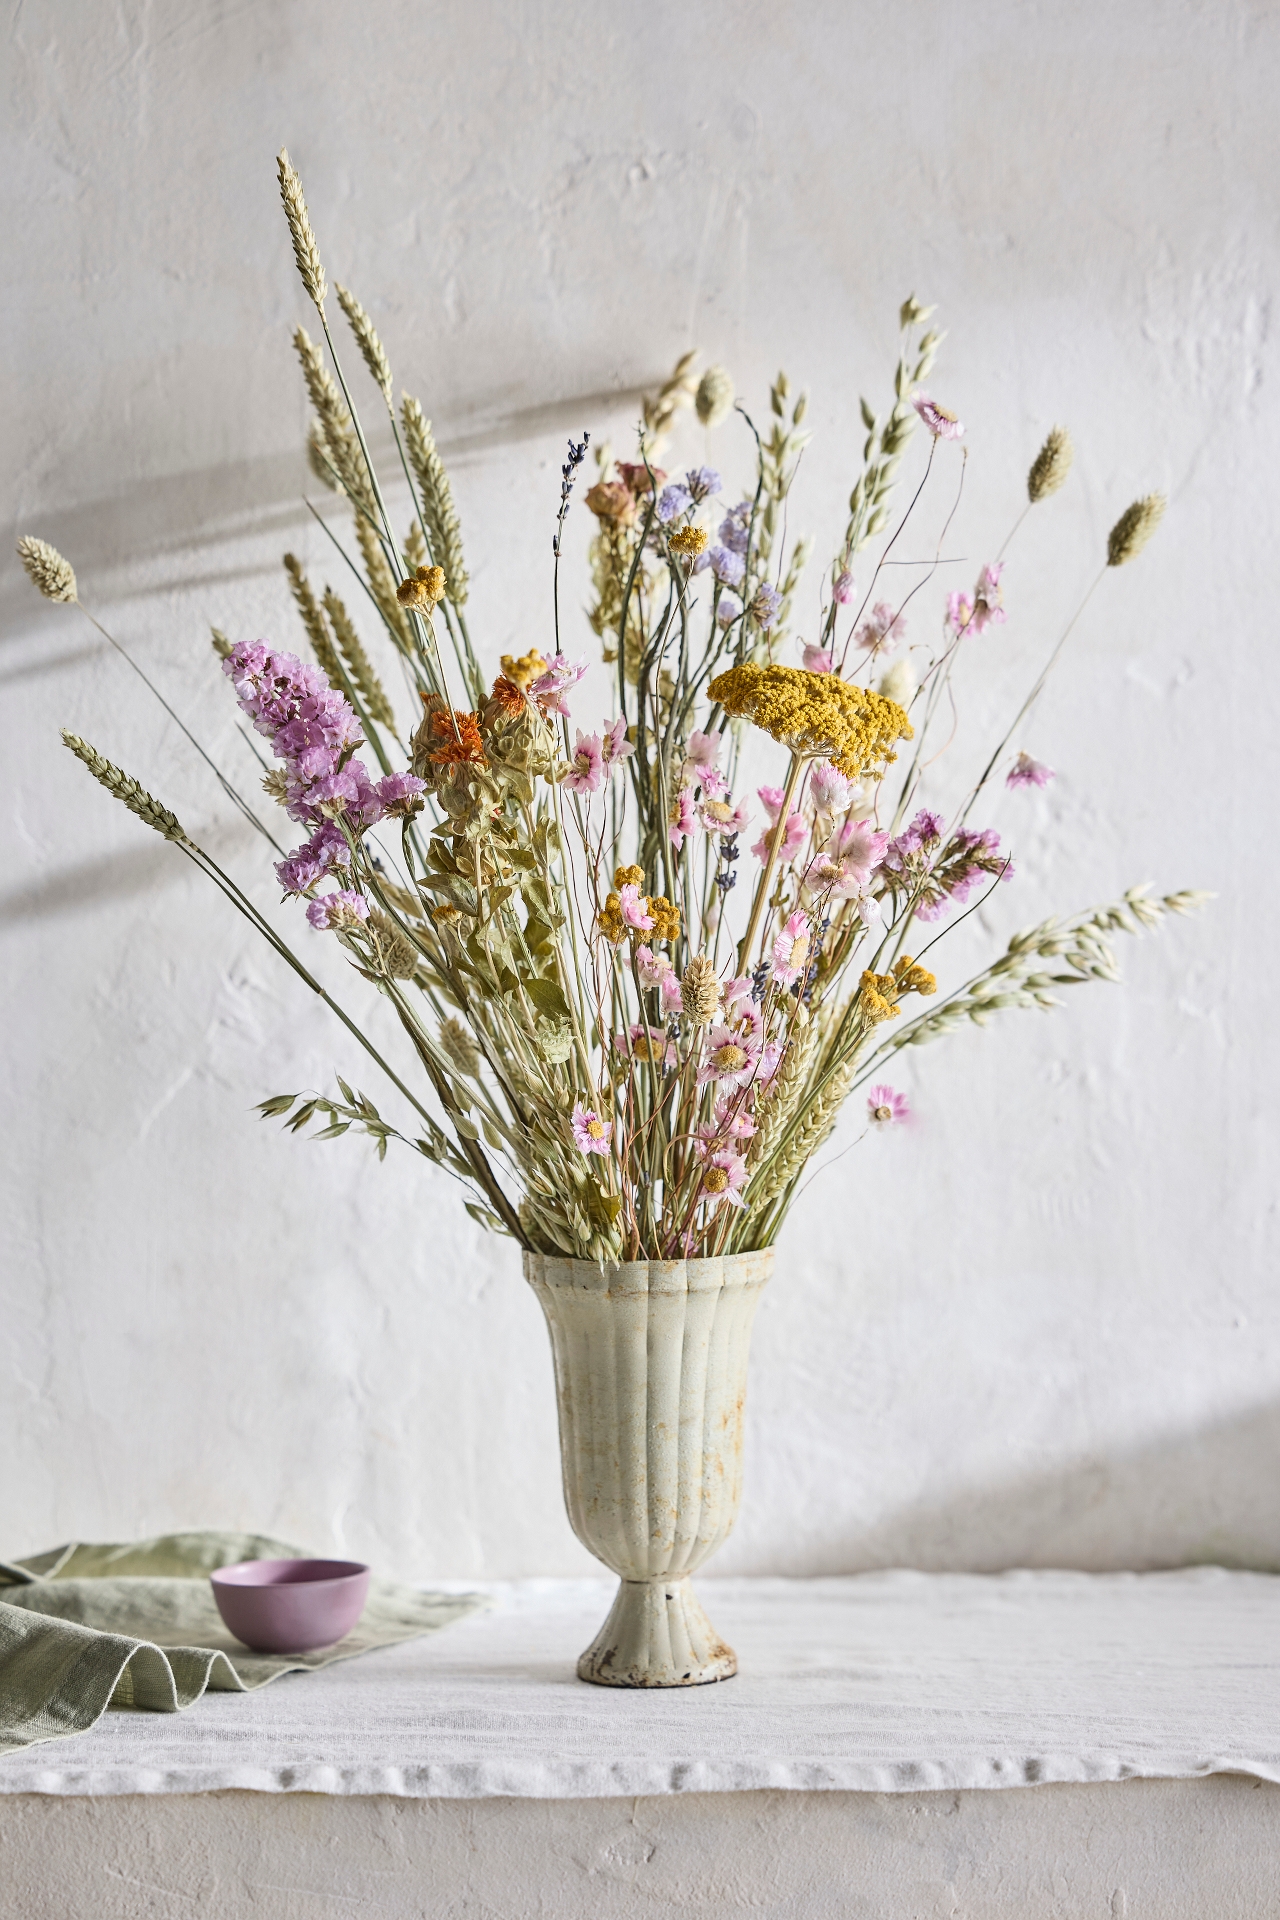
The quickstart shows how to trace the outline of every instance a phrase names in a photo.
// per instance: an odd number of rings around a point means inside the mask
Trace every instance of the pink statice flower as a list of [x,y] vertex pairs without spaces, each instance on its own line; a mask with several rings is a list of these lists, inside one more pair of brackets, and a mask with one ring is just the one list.
[[833,814],[843,811],[849,803],[853,788],[852,782],[829,761],[819,760],[813,765],[809,780],[809,793],[817,810],[822,813]]
[[705,1159],[700,1182],[701,1199],[711,1207],[727,1204],[740,1208],[745,1205],[741,1190],[746,1185],[747,1169],[745,1158],[726,1147],[710,1153]]
[[642,931],[647,931],[653,928],[654,920],[646,911],[644,898],[641,894],[639,884],[626,884],[619,889],[619,906],[624,921],[628,927]]
[[818,674],[829,674],[833,672],[833,656],[831,650],[803,641],[799,642],[804,670]]
[[422,802],[420,797],[425,789],[425,781],[409,772],[390,773],[377,782],[375,790],[383,815],[391,817],[411,817],[421,810]]
[[799,979],[807,964],[811,942],[808,917],[801,910],[792,913],[774,942],[772,950],[773,976],[780,985],[789,986]]
[[692,834],[698,823],[694,792],[692,786],[684,785],[679,788],[670,805],[668,815],[669,833],[672,846],[678,850],[683,846],[685,839]]
[[869,1089],[867,1099],[868,1116],[871,1123],[882,1127],[902,1122],[909,1118],[911,1109],[907,1097],[887,1084],[878,1084]]
[[605,727],[601,735],[601,754],[604,767],[610,770],[635,753],[635,746],[627,740],[627,723],[624,715],[620,715],[616,720]]
[[606,777],[601,738],[597,734],[585,735],[578,729],[573,757],[568,771],[563,775],[563,785],[579,795],[592,795],[598,791]]
[[306,893],[328,871],[338,867],[347,868],[351,863],[351,848],[340,826],[333,819],[324,819],[306,844],[293,852],[275,866],[276,875],[284,891],[290,893]]
[[964,435],[964,426],[952,412],[922,392],[914,397],[912,404],[926,427],[935,440],[958,440]]
[[832,597],[837,605],[846,605],[852,600],[854,591],[854,578],[852,573],[849,569],[843,568],[834,580],[832,588]]
[[1055,777],[1055,771],[1047,765],[1036,760],[1021,750],[1006,776],[1006,787],[1013,789],[1029,786],[1040,788],[1047,786]]
[[899,613],[886,601],[875,605],[866,621],[854,633],[854,644],[873,658],[891,654],[905,634],[906,626],[905,617]]
[[705,1056],[697,1074],[698,1084],[705,1084],[714,1081],[730,1087],[744,1087],[751,1081],[759,1062],[760,1048],[757,1035],[739,1032],[722,1024],[712,1027],[708,1038]]
[[758,588],[750,603],[750,612],[755,622],[762,631],[769,631],[776,621],[782,606],[783,596],[778,589],[767,583],[763,583]]
[[587,1155],[609,1156],[612,1121],[606,1120],[579,1100],[574,1107],[571,1124],[575,1143],[581,1152]]
[[528,688],[528,696],[546,716],[553,713],[565,718],[569,717],[569,709],[564,698],[567,691],[581,680],[587,671],[587,661],[572,663],[560,652],[550,658],[544,671]]
[[368,919],[369,911],[368,905],[362,894],[355,890],[343,889],[320,896],[310,902],[307,908],[307,919],[316,930],[355,930]]

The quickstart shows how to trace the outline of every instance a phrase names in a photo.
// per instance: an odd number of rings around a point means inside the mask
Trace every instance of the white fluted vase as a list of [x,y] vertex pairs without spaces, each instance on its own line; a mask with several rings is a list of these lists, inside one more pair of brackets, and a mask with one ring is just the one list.
[[741,1498],[745,1399],[750,1335],[759,1295],[773,1268],[773,1249],[718,1258],[627,1263],[602,1270],[593,1263],[526,1252],[523,1266],[547,1318],[554,1355],[565,1502],[574,1532],[590,1551],[621,1577],[618,1593],[604,1626],[578,1662],[578,1677],[598,1684],[658,1687],[693,1685],[733,1676],[737,1657],[713,1630],[688,1579],[722,1543],[735,1523]]

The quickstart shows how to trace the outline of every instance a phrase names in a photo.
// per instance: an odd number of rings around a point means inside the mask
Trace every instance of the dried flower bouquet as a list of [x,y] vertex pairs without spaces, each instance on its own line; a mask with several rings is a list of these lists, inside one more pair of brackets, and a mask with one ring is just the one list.
[[[1003,620],[1003,559],[981,568],[973,593],[951,592],[918,676],[899,646],[931,566],[899,603],[881,585],[883,565],[925,486],[964,460],[961,423],[924,392],[940,341],[925,308],[906,302],[891,406],[880,416],[862,403],[867,436],[841,545],[815,602],[812,643],[789,637],[810,543],[784,540],[786,505],[804,440],[804,404],[777,379],[767,435],[752,424],[721,367],[696,375],[689,355],[645,407],[634,460],[594,453],[591,623],[611,671],[617,717],[594,732],[571,726],[570,696],[586,671],[560,642],[560,540],[589,439],[568,446],[554,534],[551,638],[483,674],[466,627],[468,580],[450,485],[420,403],[406,395],[396,409],[390,364],[366,311],[344,287],[333,291],[386,411],[413,515],[400,537],[329,328],[329,290],[296,172],[281,153],[280,182],[301,278],[316,308],[328,354],[299,327],[294,339],[314,414],[309,453],[317,476],[351,503],[355,594],[404,682],[394,702],[339,594],[316,594],[296,558],[284,562],[312,658],[214,633],[236,700],[272,753],[262,786],[302,832],[289,851],[216,767],[222,784],[278,852],[278,882],[394,1009],[422,1080],[395,1068],[240,889],[161,804],[76,734],[63,738],[100,782],[204,870],[348,1027],[397,1088],[414,1117],[402,1130],[341,1079],[337,1096],[282,1095],[261,1104],[292,1127],[402,1140],[462,1180],[473,1217],[534,1251],[601,1261],[737,1253],[772,1245],[803,1176],[853,1090],[866,1084],[868,1125],[894,1123],[907,1103],[882,1077],[895,1053],[1011,1007],[1053,1007],[1056,987],[1118,977],[1109,939],[1195,907],[1203,895],[1132,890],[1117,904],[1016,935],[985,970],[939,994],[931,949],[1013,871],[996,832],[969,824],[991,782],[1041,786],[1052,772],[1013,745],[1067,634],[961,804],[946,814],[923,802],[930,753],[960,653]],[[656,464],[683,407],[710,431],[734,413],[755,441],[754,475],[739,499],[706,464],[671,477]],[[1159,522],[1164,502],[1154,494],[1130,506],[1111,533],[1104,571],[1134,559]],[[73,569],[47,544],[27,537],[21,558],[46,597],[79,603]],[[1067,434],[1053,430],[1028,474],[1028,508],[1061,488],[1073,458]],[[890,499],[909,440],[923,428],[929,456],[910,507],[891,530]],[[757,735],[781,748],[776,784],[760,785],[757,821],[741,788]]]

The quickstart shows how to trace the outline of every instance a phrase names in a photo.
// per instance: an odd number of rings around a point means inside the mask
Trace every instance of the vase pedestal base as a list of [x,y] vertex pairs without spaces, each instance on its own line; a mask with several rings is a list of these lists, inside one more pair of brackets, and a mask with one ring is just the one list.
[[577,1662],[578,1678],[594,1684],[624,1687],[672,1687],[704,1684],[733,1677],[737,1671],[736,1653],[719,1638],[692,1590],[688,1577],[670,1579],[622,1580],[609,1615],[595,1639]]

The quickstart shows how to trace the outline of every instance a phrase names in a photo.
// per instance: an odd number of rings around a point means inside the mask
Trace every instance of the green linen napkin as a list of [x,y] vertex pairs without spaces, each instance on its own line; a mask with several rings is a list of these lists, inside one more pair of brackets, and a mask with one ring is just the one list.
[[289,1671],[308,1670],[436,1630],[485,1603],[480,1595],[426,1592],[373,1575],[366,1610],[354,1631],[332,1648],[295,1655],[254,1654],[234,1640],[221,1622],[207,1577],[211,1570],[247,1559],[304,1557],[299,1549],[256,1534],[190,1531],[130,1544],[70,1544],[12,1563],[0,1562],[0,1754],[91,1728],[109,1707],[183,1711],[208,1690],[250,1691]]

